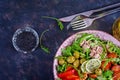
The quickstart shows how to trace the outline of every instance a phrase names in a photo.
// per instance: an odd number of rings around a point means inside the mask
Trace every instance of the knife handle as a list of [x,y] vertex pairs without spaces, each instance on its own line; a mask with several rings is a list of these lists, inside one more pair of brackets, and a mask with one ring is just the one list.
[[111,5],[101,8],[95,10],[91,10],[93,11],[93,13],[105,10],[115,7],[120,6],[120,3],[116,3],[116,4]]
[[98,19],[111,14],[115,13],[120,11],[120,7],[118,7],[118,8],[104,12],[98,15],[95,16],[97,17],[93,16],[96,18],[93,19]]

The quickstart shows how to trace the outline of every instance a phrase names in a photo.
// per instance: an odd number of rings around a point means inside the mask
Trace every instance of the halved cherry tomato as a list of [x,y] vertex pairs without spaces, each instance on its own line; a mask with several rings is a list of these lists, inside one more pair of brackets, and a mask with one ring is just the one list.
[[91,78],[95,78],[93,79],[97,78],[97,75],[95,74],[89,74],[90,79]]
[[116,71],[118,72],[114,72],[113,76],[114,74],[114,76],[118,74],[119,72],[120,74],[120,71]]
[[108,53],[107,57],[108,55],[108,58],[117,58],[117,54],[115,53]]
[[115,72],[113,78],[113,80],[120,80],[120,70],[119,72]]
[[106,66],[105,65],[105,61],[102,61],[101,68],[104,70],[109,70],[111,66],[111,62],[108,62]]
[[113,73],[114,72],[116,72],[120,71],[120,65],[114,65],[112,68]]

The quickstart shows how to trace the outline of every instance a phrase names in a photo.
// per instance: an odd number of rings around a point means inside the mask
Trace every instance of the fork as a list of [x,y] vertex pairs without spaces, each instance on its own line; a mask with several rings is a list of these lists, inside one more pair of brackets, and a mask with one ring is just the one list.
[[114,13],[120,11],[120,7],[118,7],[118,8],[104,12],[94,16],[91,16],[79,15],[74,18],[73,19],[67,26],[67,28],[68,30],[71,26],[73,29],[74,30],[78,30],[86,28],[92,25],[92,24],[95,20],[103,17]]

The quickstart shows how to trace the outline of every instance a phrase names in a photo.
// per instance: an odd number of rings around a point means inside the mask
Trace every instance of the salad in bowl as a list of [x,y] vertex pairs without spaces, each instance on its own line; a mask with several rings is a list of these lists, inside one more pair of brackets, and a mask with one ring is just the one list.
[[63,42],[63,43],[58,50],[55,56],[55,58],[53,66],[54,76],[55,80],[120,80],[120,45],[119,41],[118,41],[110,35],[104,32],[100,31],[96,31],[90,30],[91,31],[86,31],[80,32],[74,35],[73,35]]

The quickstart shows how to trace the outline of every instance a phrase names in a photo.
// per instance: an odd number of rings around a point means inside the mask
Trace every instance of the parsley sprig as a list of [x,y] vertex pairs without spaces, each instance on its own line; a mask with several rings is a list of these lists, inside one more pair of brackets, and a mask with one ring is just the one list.
[[63,23],[58,19],[54,17],[44,16],[41,17],[43,18],[47,18],[51,19],[56,20],[61,31],[62,30],[64,29]]
[[[45,29],[47,30],[43,31],[40,37],[40,45],[41,49],[47,53],[51,53],[50,52],[49,48],[46,47],[42,45],[42,37],[48,30],[49,32],[49,29]],[[61,31],[62,30],[64,29],[63,23],[58,19],[54,17],[44,16],[41,17],[43,18],[47,18],[51,19],[56,20],[58,25]]]
[[51,53],[50,52],[49,48],[46,47],[42,45],[42,38],[45,33],[49,31],[49,29],[47,29],[43,31],[40,37],[40,45],[41,49],[47,53]]

